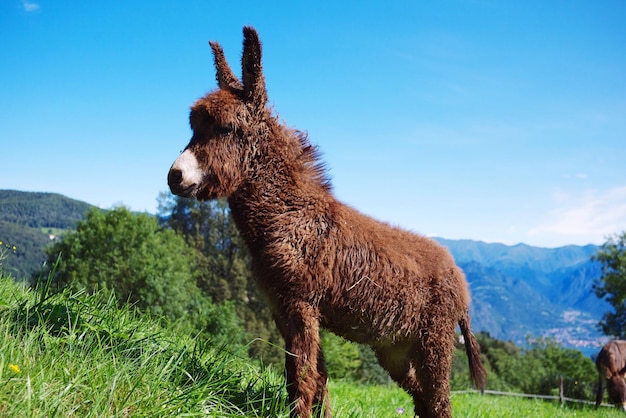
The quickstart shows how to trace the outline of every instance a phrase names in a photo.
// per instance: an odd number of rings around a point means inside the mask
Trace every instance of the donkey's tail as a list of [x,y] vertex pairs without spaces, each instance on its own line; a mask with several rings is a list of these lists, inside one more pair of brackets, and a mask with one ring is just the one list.
[[480,347],[475,337],[471,332],[469,312],[467,310],[461,319],[460,318],[459,324],[464,340],[465,347],[468,358],[470,378],[475,387],[481,391],[481,392],[485,390],[487,379],[487,374],[482,362],[480,355]]

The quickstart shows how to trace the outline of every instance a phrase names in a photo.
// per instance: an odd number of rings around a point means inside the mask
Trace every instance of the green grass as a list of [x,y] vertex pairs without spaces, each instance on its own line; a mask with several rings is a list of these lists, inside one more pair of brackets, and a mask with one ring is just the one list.
[[[612,408],[603,407],[597,410],[592,405],[574,404],[567,404],[562,407],[557,401],[549,401],[505,396],[481,395],[477,393],[459,394],[453,393],[451,398],[454,417],[481,418],[531,417],[546,418],[595,417],[599,418],[624,417],[623,411]],[[413,401],[406,393],[395,385],[385,386],[360,386],[350,382],[335,381],[330,383],[331,399],[335,416],[340,417],[393,417],[412,416]],[[405,412],[401,415],[397,408],[402,408]]]
[[40,226],[39,231],[47,235],[53,235],[57,237],[61,236],[67,232],[68,232],[68,229],[55,228],[49,227],[41,227]]
[[19,287],[9,278],[0,278],[0,417],[86,417],[253,416],[257,415],[278,416],[285,410],[284,392],[281,375],[271,370],[262,370],[242,360],[238,355],[177,334],[145,316],[139,316],[128,308],[118,309],[113,299],[103,300],[96,296],[66,293],[50,296],[44,289],[34,292]]
[[[45,286],[34,292],[14,283],[10,277],[2,276],[0,280],[0,417],[287,417],[288,413],[282,373],[253,364],[242,355],[225,347],[213,347],[203,341],[180,334],[174,326],[164,327],[150,317],[138,315],[128,308],[118,308],[114,300],[82,294],[63,293],[51,296]],[[596,411],[591,407],[566,406],[561,408],[557,403],[477,394],[453,394],[452,399],[454,417],[620,417],[624,414],[606,407]],[[333,379],[330,383],[332,408],[336,417],[389,417],[412,416],[412,403],[408,395],[395,386],[365,386]],[[404,408],[404,414],[398,414],[398,408]]]
[[[331,403],[334,415],[338,417],[391,417],[412,416],[413,406],[411,397],[404,391],[394,384],[388,386],[376,385],[359,385],[351,382],[330,380],[329,387],[331,399]],[[398,408],[404,409],[404,414],[398,414]]]
[[556,401],[548,401],[537,399],[530,399],[515,397],[472,394],[453,394],[452,399],[454,417],[482,417],[486,418],[497,417],[505,418],[510,417],[555,417],[559,418],[582,417],[595,417],[600,418],[623,417],[623,411],[614,408],[602,407],[595,411],[594,405],[582,404],[566,404],[562,406]]

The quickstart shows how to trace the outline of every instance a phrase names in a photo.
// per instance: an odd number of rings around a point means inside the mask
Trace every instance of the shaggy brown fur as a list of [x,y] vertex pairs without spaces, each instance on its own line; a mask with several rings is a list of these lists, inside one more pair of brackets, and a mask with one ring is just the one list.
[[596,365],[598,372],[598,387],[596,397],[596,408],[601,404],[603,396],[603,385],[605,381],[610,400],[618,407],[626,409],[626,384],[625,380],[626,372],[626,341],[612,340],[607,343],[601,350],[596,359]]
[[267,95],[261,65],[261,45],[255,29],[245,26],[241,82],[234,76],[218,43],[212,43],[219,88],[197,101],[191,108],[190,121],[193,133],[190,143],[169,171],[168,180],[172,193],[182,196],[209,199],[227,195],[232,215],[252,255],[255,278],[267,298],[277,325],[286,343],[286,370],[287,388],[293,416],[308,417],[315,411],[330,417],[329,399],[326,387],[327,373],[320,348],[319,329],[324,327],[353,341],[371,345],[384,369],[414,398],[415,413],[421,417],[450,417],[449,378],[455,341],[455,328],[458,323],[465,340],[472,380],[478,388],[484,388],[486,375],[479,356],[479,347],[470,330],[468,285],[462,272],[445,249],[430,239],[376,221],[335,200],[314,148],[303,133],[285,127],[267,106]]

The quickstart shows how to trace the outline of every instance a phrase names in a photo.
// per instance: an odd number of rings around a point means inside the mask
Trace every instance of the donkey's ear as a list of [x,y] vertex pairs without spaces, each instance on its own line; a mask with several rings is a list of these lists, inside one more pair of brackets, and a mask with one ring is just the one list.
[[223,50],[220,44],[216,42],[210,41],[209,43],[212,49],[214,57],[214,61],[216,69],[216,77],[218,84],[218,88],[227,90],[232,89],[242,91],[243,87],[241,83],[232,72],[225,58]]
[[242,67],[244,95],[245,100],[259,106],[265,106],[267,99],[267,95],[264,78],[262,71],[261,56],[262,58],[261,44],[255,29],[249,26],[244,26],[243,31],[244,37],[242,63]]

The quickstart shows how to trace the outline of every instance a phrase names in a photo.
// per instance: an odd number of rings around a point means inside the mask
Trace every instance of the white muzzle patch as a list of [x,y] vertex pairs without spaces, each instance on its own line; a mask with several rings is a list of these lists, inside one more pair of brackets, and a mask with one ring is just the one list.
[[184,189],[200,185],[204,176],[199,166],[198,161],[193,153],[189,150],[185,150],[174,162],[170,170],[178,170],[182,173],[182,178],[179,186]]

